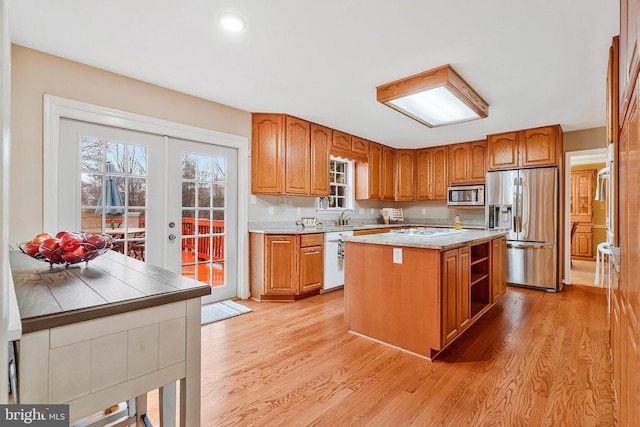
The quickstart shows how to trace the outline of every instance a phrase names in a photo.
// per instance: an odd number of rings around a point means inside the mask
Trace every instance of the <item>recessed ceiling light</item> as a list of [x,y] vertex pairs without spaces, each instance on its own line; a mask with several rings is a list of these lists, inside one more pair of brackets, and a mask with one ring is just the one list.
[[236,32],[242,30],[245,26],[245,20],[241,17],[233,13],[227,12],[223,12],[218,15],[218,20],[222,27],[229,31]]

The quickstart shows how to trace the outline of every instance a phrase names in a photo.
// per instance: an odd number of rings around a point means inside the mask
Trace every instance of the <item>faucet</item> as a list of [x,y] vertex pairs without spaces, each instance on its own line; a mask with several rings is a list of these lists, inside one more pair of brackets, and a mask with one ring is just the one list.
[[338,218],[337,223],[338,226],[347,225],[350,217],[345,215],[346,212],[355,212],[355,210],[351,209],[344,209],[340,214]]

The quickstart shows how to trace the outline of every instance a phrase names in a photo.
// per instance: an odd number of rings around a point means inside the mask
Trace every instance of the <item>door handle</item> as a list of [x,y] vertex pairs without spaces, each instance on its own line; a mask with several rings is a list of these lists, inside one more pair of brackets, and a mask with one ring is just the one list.
[[173,234],[170,234],[168,237],[168,238],[170,241],[174,241],[176,238],[177,237]]

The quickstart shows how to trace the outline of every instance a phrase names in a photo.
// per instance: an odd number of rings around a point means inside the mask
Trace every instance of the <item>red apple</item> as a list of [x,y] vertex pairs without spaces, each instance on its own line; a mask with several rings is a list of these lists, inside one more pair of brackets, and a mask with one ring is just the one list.
[[92,235],[87,238],[86,243],[87,243],[92,246],[96,249],[102,249],[106,247],[107,245],[107,239],[103,236],[99,234],[94,234],[96,235]]
[[40,245],[39,252],[46,258],[53,262],[58,262],[61,260],[60,253],[60,244],[59,239],[53,237],[43,241]]
[[37,244],[32,242],[28,242],[23,245],[23,251],[27,254],[31,256],[35,256],[39,251],[39,244]]
[[30,241],[35,244],[39,244],[43,242],[45,240],[53,237],[51,234],[47,233],[41,233],[37,235]]
[[84,241],[84,236],[78,233],[72,232],[68,232],[60,237],[60,245],[64,252],[73,252],[80,247]]
[[71,263],[75,263],[79,262],[83,260],[85,256],[85,250],[83,246],[79,246],[76,250],[72,251],[63,251],[61,254],[61,259],[66,262]]
[[54,236],[59,239],[60,239],[65,235],[69,233],[70,232],[65,231],[61,231],[59,232]]

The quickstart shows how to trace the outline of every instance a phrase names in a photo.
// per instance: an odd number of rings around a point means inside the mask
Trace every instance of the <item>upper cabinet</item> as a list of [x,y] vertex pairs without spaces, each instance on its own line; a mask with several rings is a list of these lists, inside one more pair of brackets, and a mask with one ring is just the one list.
[[369,141],[352,135],[351,143],[352,141],[351,148],[352,153],[361,155],[368,156],[369,148]]
[[[331,139],[330,129],[319,126],[313,127],[313,133],[311,123],[294,117],[281,114],[255,113],[252,116],[252,194],[280,194],[313,195],[323,196],[329,194],[329,146]],[[312,145],[312,132],[314,140]]]
[[448,175],[450,185],[476,184],[485,182],[486,147],[487,145],[485,140],[455,144],[448,146]]
[[358,161],[356,165],[356,188],[355,195],[357,200],[365,200],[369,199],[378,200],[382,199],[382,167],[383,145],[372,142],[369,142],[368,160],[365,162]]
[[633,87],[632,82],[635,82],[638,69],[640,54],[638,51],[638,23],[639,19],[638,6],[638,0],[620,0],[620,7],[621,16],[620,23],[619,54],[619,101],[620,121],[619,125],[621,128],[625,121]]
[[382,200],[395,200],[395,154],[396,150],[390,147],[383,145],[382,156]]
[[396,164],[395,168],[396,172],[396,183],[395,200],[400,201],[410,201],[415,200],[415,150],[407,149],[398,149],[395,154]]
[[369,141],[346,133],[335,130],[333,130],[333,137],[331,147],[331,154],[336,155],[334,156],[366,162],[369,150]]
[[342,150],[351,151],[351,139],[352,139],[351,135],[338,131],[333,131],[332,147]]
[[446,200],[447,194],[447,146],[434,147],[416,150],[415,165],[415,177],[416,181],[415,200]]
[[487,170],[500,170],[546,166],[557,166],[562,157],[562,132],[559,125],[554,125],[543,127],[491,135],[487,136],[487,149],[488,153]]

